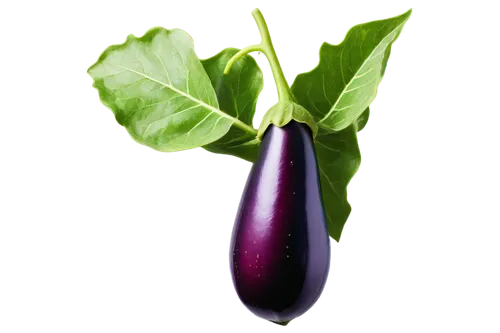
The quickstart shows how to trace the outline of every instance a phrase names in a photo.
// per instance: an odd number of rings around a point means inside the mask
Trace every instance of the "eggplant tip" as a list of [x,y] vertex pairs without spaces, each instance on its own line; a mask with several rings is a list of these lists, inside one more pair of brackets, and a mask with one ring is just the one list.
[[282,326],[286,326],[291,320],[287,320],[289,321],[277,322],[279,321],[271,321],[271,322]]

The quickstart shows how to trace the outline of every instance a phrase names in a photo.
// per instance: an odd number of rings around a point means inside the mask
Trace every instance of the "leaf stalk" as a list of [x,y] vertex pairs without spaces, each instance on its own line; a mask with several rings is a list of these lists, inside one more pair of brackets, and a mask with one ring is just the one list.
[[238,128],[246,132],[256,136],[258,132],[252,127],[246,124],[240,120],[236,118],[229,118],[233,121],[233,125]]

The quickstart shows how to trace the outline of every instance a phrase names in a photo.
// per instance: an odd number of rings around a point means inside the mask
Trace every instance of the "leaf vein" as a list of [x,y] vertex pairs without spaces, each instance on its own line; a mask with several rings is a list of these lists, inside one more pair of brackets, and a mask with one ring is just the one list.
[[[395,27],[392,32],[387,35],[382,39],[378,45],[374,47],[371,53],[367,59],[365,59],[358,69],[357,72],[361,71],[368,62],[373,58],[379,54],[383,53],[385,50],[375,53],[380,45],[384,45],[386,46],[391,43],[386,41],[394,39],[394,32],[404,25],[405,21]],[[345,93],[346,88],[348,88],[355,79],[353,78],[356,76],[353,76],[344,88],[333,106],[330,110],[318,123],[318,124],[322,123],[331,116],[338,103],[342,100]],[[341,60],[342,62],[342,58],[344,47],[341,52]],[[343,67],[341,62],[341,72],[342,74],[342,67]],[[333,117],[339,114],[335,113]],[[345,80],[344,83],[345,85]]]
[[324,171],[318,163],[319,171],[323,174],[327,181],[330,186],[330,187],[332,191],[338,198],[342,200],[341,196],[340,196],[332,182],[328,176]]
[[143,136],[147,132],[152,125],[165,120],[173,117],[178,115],[195,108],[199,107],[201,105],[195,105],[190,107],[174,113],[172,113],[166,116],[154,121],[149,124],[143,132]]
[[322,146],[326,149],[339,154],[342,155],[343,155],[343,152],[339,150],[335,149],[324,144],[320,141],[317,140],[316,143],[321,145]]
[[148,79],[164,86],[182,96],[193,101],[203,107],[209,110],[233,121],[237,119],[206,103],[205,102],[183,92],[173,86],[167,84],[151,77],[145,74],[123,66],[115,65],[116,66],[142,76]]

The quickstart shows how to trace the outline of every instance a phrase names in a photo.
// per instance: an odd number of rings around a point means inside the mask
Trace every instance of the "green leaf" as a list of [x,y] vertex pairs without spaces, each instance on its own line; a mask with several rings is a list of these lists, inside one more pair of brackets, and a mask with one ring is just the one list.
[[367,123],[369,118],[370,110],[371,109],[367,108],[356,121],[355,123],[357,131],[358,132],[359,132],[365,127]]
[[[213,57],[202,61],[204,67],[216,92],[220,107],[224,112],[238,119],[249,126],[251,126],[255,111],[258,97],[263,87],[263,75],[255,60],[250,55],[246,55],[240,58],[233,64],[232,69],[228,74],[224,75],[224,69],[229,59],[240,50],[232,48],[228,48]],[[214,142],[203,147],[210,152],[233,155],[244,159],[251,162],[255,161],[257,157],[260,141],[255,134],[246,132],[235,126],[232,126],[228,133],[221,138]]]
[[404,14],[393,18],[358,25],[349,30],[343,42],[339,45],[323,44],[320,50],[320,61],[318,66],[310,72],[298,75],[292,87],[292,91],[299,103],[309,111],[320,126],[330,130],[339,131],[348,127],[359,117],[375,98],[378,86],[383,77],[390,53],[392,43],[397,39],[404,25],[411,15],[411,10]]
[[251,132],[255,131],[237,119],[220,110],[214,89],[207,74],[195,53],[191,37],[181,29],[167,30],[163,28],[152,28],[141,39],[129,34],[125,43],[108,47],[93,66],[87,71],[94,80],[93,86],[98,90],[102,102],[113,111],[118,122],[126,128],[131,136],[140,143],[160,151],[178,151],[202,146],[214,141],[226,134],[233,124]]
[[260,126],[258,136],[262,137],[270,124],[274,124],[275,126],[282,127],[289,123],[292,120],[308,125],[310,128],[314,137],[316,136],[318,129],[316,123],[309,112],[302,106],[296,103],[292,102],[279,102],[268,110],[264,116]]
[[331,237],[339,241],[344,225],[351,211],[351,207],[347,200],[347,185],[358,169],[361,161],[360,151],[358,147],[355,124],[341,131],[335,132],[320,128],[315,140],[315,146],[320,174],[320,180],[328,230]]

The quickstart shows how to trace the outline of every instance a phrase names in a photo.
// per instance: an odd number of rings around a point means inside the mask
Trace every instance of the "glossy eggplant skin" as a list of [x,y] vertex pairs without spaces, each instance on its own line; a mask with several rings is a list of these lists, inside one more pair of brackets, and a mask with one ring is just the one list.
[[258,316],[276,323],[285,324],[306,312],[319,298],[328,276],[330,259],[330,242],[325,219],[318,170],[313,141],[310,130],[306,125],[293,121],[281,128],[270,124],[263,137],[259,155],[250,172],[233,229],[230,252],[230,266],[234,285],[240,299],[248,309]]

